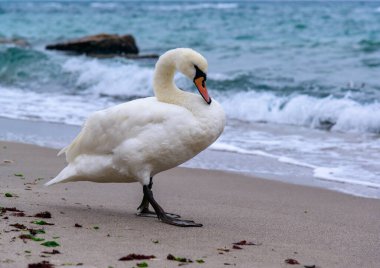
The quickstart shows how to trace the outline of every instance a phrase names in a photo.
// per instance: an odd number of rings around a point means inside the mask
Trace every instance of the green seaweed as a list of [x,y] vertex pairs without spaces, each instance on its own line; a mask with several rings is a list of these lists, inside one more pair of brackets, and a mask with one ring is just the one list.
[[34,242],[35,241],[40,242],[38,241],[43,241],[46,239],[42,238],[39,238],[34,236],[31,238]]
[[35,232],[37,234],[45,234],[45,231],[42,229],[37,229],[32,231]]
[[202,259],[197,259],[196,262],[201,264],[206,262]]
[[41,244],[42,245],[48,247],[56,247],[61,245],[55,241],[47,241]]
[[3,195],[6,197],[13,197],[13,194],[12,194],[8,192]]
[[55,225],[53,223],[49,223],[45,221],[41,220],[36,220],[38,221],[34,221],[30,222],[38,225]]
[[148,263],[144,262],[140,262],[142,263],[136,263],[136,266],[139,267],[148,267]]
[[184,263],[191,263],[194,262],[190,259],[185,258],[181,257],[177,257],[171,254],[168,254],[167,259],[170,260],[179,262]]
[[39,242],[42,241],[46,240],[43,238],[36,237],[30,234],[23,234],[19,236],[19,238],[24,239],[28,239]]

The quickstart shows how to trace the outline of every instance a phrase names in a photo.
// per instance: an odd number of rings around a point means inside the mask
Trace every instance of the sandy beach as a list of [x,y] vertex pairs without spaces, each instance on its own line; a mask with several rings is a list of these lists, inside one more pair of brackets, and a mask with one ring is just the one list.
[[[154,255],[156,259],[145,261],[151,267],[176,267],[182,263],[166,259],[168,254],[193,260],[188,267],[315,267],[374,267],[378,267],[380,260],[378,252],[380,244],[380,200],[356,197],[316,188],[288,184],[224,172],[179,168],[157,175],[153,189],[156,198],[168,212],[178,213],[184,217],[204,224],[203,228],[180,228],[164,224],[153,218],[142,218],[134,216],[142,195],[141,186],[137,184],[99,184],[83,182],[44,187],[44,183],[54,176],[65,164],[65,159],[56,157],[57,150],[16,143],[0,142],[0,153],[1,207],[10,208],[14,207],[24,212],[25,217],[9,210],[1,214],[0,245],[0,267],[25,267],[29,264],[47,261],[57,266],[104,267],[134,267],[143,261],[118,261],[122,257],[132,254]],[[20,230],[10,224],[22,224],[27,228],[38,229],[43,228],[46,233],[34,235],[45,241],[36,241],[18,238],[23,234],[28,234],[28,230]],[[43,211],[51,212],[52,218],[42,219],[32,216]],[[241,249],[233,249],[233,243],[243,240],[257,245],[241,245]],[[51,249],[39,244],[48,241],[55,241],[60,245]],[[30,222],[42,220],[55,225],[39,225]],[[300,264],[296,265],[286,264],[287,259],[297,260]],[[60,254],[41,253],[58,249]],[[13,197],[5,197],[7,192]]]

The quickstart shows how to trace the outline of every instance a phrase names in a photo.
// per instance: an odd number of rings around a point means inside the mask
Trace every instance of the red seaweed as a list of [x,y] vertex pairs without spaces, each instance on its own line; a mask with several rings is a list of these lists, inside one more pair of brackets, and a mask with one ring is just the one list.
[[15,227],[15,228],[24,230],[28,228],[25,226],[25,225],[17,223],[13,224],[10,224],[10,226]]
[[238,246],[243,245],[258,245],[258,244],[251,242],[247,242],[246,240],[242,240],[242,241],[234,243],[232,244],[236,245],[240,245]]
[[301,264],[295,259],[287,259],[286,258],[285,263],[292,265]]
[[130,254],[119,259],[119,261],[123,261],[140,260],[144,260],[156,258],[154,255],[143,255],[137,254],[131,253],[133,254]]
[[12,213],[11,216],[20,217],[24,217],[25,215],[25,213],[23,212],[14,212],[16,213]]
[[57,254],[61,254],[60,251],[54,249],[51,251],[44,251],[41,253],[54,255]]
[[19,210],[15,207],[9,208],[11,207],[0,207],[0,213],[6,213],[7,211],[14,212],[24,212],[20,210]]
[[34,236],[34,235],[38,234],[45,233],[44,229],[37,229],[29,228],[26,230],[28,230],[30,234]]
[[24,240],[27,239],[31,239],[32,236],[29,234],[21,234],[19,237],[19,238]]
[[47,211],[43,211],[45,212],[41,212],[34,215],[34,217],[43,218],[52,218],[51,213]]
[[28,263],[28,268],[54,268],[54,265],[52,264],[48,261],[43,261],[39,263],[29,264]]

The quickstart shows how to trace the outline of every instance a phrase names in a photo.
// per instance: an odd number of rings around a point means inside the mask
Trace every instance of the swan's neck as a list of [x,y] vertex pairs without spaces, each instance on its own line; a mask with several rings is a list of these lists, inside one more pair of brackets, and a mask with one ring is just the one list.
[[156,98],[160,101],[169,103],[178,104],[180,97],[184,92],[182,90],[178,89],[174,82],[174,76],[176,72],[176,56],[173,50],[173,53],[167,53],[161,56],[156,64],[153,83],[153,87]]

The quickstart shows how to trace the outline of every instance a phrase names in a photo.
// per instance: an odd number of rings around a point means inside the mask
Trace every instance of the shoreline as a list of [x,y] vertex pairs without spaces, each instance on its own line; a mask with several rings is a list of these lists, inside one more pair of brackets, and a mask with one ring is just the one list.
[[[2,267],[24,267],[28,264],[46,260],[57,265],[71,263],[74,268],[80,262],[85,267],[133,267],[138,261],[125,263],[117,260],[130,253],[155,255],[157,260],[146,261],[150,267],[178,267],[178,262],[166,260],[167,254],[205,261],[205,267],[224,267],[225,263],[242,267],[288,267],[284,260],[291,258],[302,263],[296,267],[315,265],[319,267],[376,267],[380,260],[377,250],[380,245],[378,220],[380,216],[380,200],[356,197],[319,188],[295,185],[224,172],[182,168],[176,168],[156,176],[153,190],[158,201],[167,211],[180,214],[184,217],[204,224],[203,228],[180,228],[164,224],[155,219],[135,217],[135,212],[142,195],[141,187],[138,183],[124,184],[100,184],[84,182],[62,184],[44,188],[44,183],[57,174],[65,164],[64,158],[56,156],[57,150],[10,142],[0,142],[0,161],[1,199],[3,207],[15,207],[30,215],[45,211],[51,212],[53,218],[44,220],[56,224],[51,226],[39,226],[31,223],[36,218],[12,216],[11,212],[5,212],[0,237],[0,259]],[[61,245],[56,248],[62,254],[52,255],[40,253],[53,248],[46,248],[39,242],[28,240],[24,242],[18,236],[24,232],[9,226],[15,223],[23,224],[29,228],[44,228],[46,233],[36,236],[57,242]],[[243,240],[252,241],[258,245],[242,246],[242,250],[232,249],[232,243]],[[15,197],[4,198],[4,192],[11,192]],[[75,223],[81,224],[83,228],[74,228]],[[229,248],[228,253],[217,249]],[[22,172],[23,178],[15,175]]]
[[[313,177],[313,170],[310,168],[280,161],[277,159],[258,155],[244,154],[208,148],[192,159],[180,166],[182,167],[199,168],[209,170],[209,169],[230,172],[252,176],[267,180],[279,181],[292,184],[309,186],[331,190],[351,195],[369,198],[380,199],[380,189],[340,182],[321,179]],[[81,126],[69,125],[58,123],[12,119],[0,117],[0,125],[4,126],[0,131],[0,140],[30,144],[51,148],[58,149],[62,148],[71,142],[71,140],[79,133]]]

